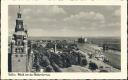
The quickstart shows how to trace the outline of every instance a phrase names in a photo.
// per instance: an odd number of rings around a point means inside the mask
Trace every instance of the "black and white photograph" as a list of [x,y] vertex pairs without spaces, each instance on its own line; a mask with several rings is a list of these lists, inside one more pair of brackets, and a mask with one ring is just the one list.
[[93,72],[120,72],[121,70],[121,6],[119,5],[9,5],[8,8],[8,72]]

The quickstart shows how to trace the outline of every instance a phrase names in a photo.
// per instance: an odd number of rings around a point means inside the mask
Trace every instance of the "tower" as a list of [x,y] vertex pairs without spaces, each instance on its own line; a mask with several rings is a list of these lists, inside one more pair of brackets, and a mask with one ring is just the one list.
[[24,29],[24,25],[22,17],[21,9],[19,5],[19,12],[18,10],[17,15],[16,22],[15,31],[12,37],[11,44],[11,51],[10,58],[11,62],[10,60],[11,66],[10,65],[11,69],[10,71],[13,72],[26,72],[30,70],[28,70],[29,60],[29,56],[28,47],[28,43],[27,36],[28,38],[27,34],[27,30]]
[[55,42],[54,47],[54,53],[56,53],[56,48],[57,44]]

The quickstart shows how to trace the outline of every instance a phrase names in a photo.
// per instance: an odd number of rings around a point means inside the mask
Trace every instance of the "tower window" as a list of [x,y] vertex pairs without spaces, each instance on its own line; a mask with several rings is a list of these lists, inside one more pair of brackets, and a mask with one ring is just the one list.
[[20,62],[20,59],[17,61]]
[[18,45],[20,45],[20,41],[18,41]]
[[19,12],[17,17],[20,18],[21,18],[21,14]]
[[22,52],[24,52],[23,47],[22,50],[21,48]]
[[19,52],[21,52],[21,48],[19,48]]
[[18,57],[18,55],[14,55],[17,57]]
[[15,52],[17,52],[17,48],[16,47]]
[[23,55],[20,56],[23,57]]

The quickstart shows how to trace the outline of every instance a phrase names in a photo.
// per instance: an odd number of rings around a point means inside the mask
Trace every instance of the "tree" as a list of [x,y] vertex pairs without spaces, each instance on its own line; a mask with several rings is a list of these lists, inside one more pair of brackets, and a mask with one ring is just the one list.
[[87,65],[87,60],[85,59],[82,60],[82,64],[83,66]]
[[98,69],[98,67],[96,63],[92,62],[90,62],[89,65],[89,69],[94,70]]
[[44,71],[47,72],[54,72],[53,67],[50,65],[48,65],[45,69]]

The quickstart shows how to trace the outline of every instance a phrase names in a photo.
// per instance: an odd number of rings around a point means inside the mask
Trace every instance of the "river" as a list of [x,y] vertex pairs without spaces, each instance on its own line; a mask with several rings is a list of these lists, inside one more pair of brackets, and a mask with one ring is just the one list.
[[[113,50],[109,50],[103,53],[105,56],[109,61],[109,63],[107,63],[115,68],[120,69],[121,67],[121,59],[120,52],[118,51],[113,51],[115,50],[111,51]],[[84,50],[88,48],[88,46],[92,46],[94,44],[88,44],[84,43],[86,44],[78,44],[79,48],[83,51],[83,49],[85,53],[86,50]],[[95,44],[94,46],[96,46]]]

